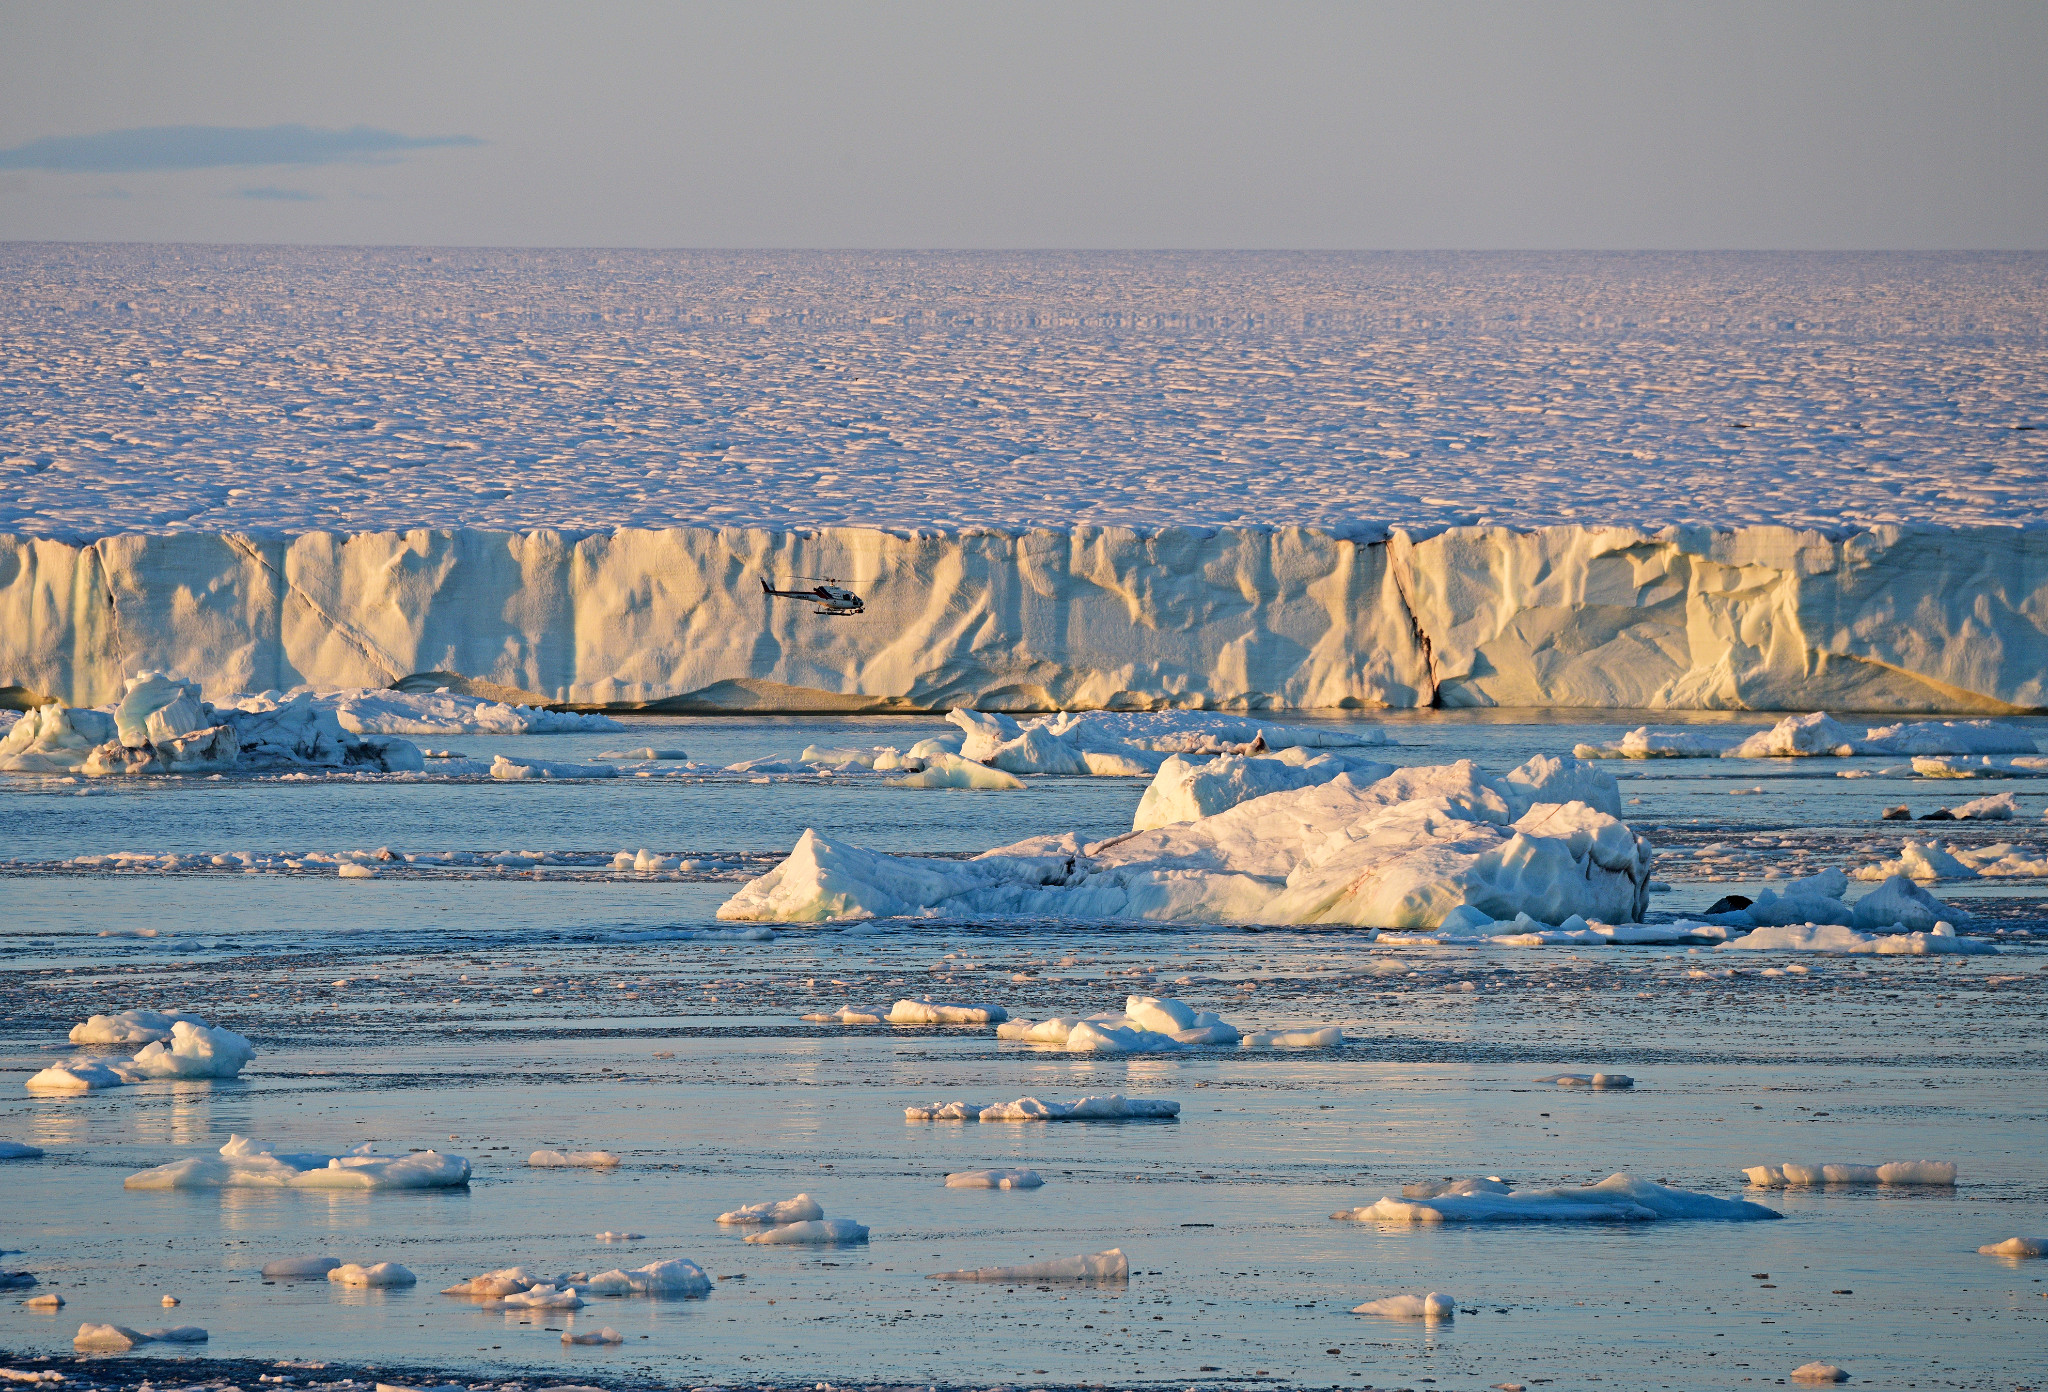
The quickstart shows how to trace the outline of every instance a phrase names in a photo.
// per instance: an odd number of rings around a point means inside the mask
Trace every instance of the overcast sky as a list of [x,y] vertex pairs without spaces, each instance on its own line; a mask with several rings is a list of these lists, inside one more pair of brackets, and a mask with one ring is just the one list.
[[442,244],[784,247],[1731,248],[2048,248],[2048,3],[2010,3],[1398,3],[737,3],[733,4],[0,3],[0,238]]

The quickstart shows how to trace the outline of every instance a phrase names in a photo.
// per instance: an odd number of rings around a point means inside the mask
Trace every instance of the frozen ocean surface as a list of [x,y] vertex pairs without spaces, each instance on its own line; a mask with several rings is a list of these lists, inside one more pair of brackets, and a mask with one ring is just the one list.
[[[1852,958],[1678,947],[1503,947],[1374,942],[1357,932],[954,920],[766,929],[736,941],[714,912],[810,825],[891,851],[966,854],[1040,829],[1128,827],[1145,780],[1029,777],[1023,793],[892,790],[854,779],[790,776],[533,784],[147,779],[111,786],[0,776],[0,1138],[43,1147],[44,1159],[4,1161],[3,1262],[68,1302],[55,1313],[0,1303],[0,1363],[103,1385],[442,1385],[1045,1387],[1728,1388],[1821,1360],[1879,1387],[2029,1385],[2048,1326],[2043,1263],[1979,1255],[1981,1245],[2048,1228],[2048,875],[1934,884],[1999,956]],[[1983,784],[1916,774],[1907,759],[1615,761],[1628,820],[1657,846],[1655,918],[1825,868],[1855,869],[1936,831],[1878,815],[1954,804]],[[996,1002],[1022,1018],[1121,1008],[1127,994],[1167,995],[1259,1028],[1343,1027],[1343,1049],[1083,1056],[995,1039],[991,1028],[806,1024],[800,1015],[918,996]],[[1520,1225],[1506,1231],[1337,1223],[1328,1216],[1446,1176],[1500,1175],[1522,1188],[1585,1184],[1614,1173],[1773,1207],[1785,1222]],[[249,1037],[258,1053],[237,1081],[149,1082],[83,1097],[30,1097],[19,1081],[78,1049],[64,1035],[90,1013],[185,1008]],[[473,1163],[467,1188],[413,1192],[124,1191],[126,1175],[217,1149],[236,1133],[294,1152],[442,1150]],[[683,746],[708,763],[919,737],[937,721],[629,718],[630,732],[461,736],[461,749],[576,760],[619,745]],[[271,870],[78,866],[81,854],[378,848],[482,851],[650,848],[703,865],[643,872],[537,861],[401,868],[361,881],[312,860]],[[1637,722],[1496,711],[1387,716],[1389,763],[1475,758],[1493,767],[1618,737]],[[675,1258],[699,1262],[713,1281],[704,1299],[588,1296],[583,1310],[491,1309],[438,1292],[487,1270],[595,1273]],[[1064,1100],[1109,1092],[1179,1101],[1178,1121],[1079,1126],[906,1125],[902,1108],[937,1098]],[[803,1193],[871,1230],[858,1248],[751,1247],[714,1219],[743,1202]],[[1953,1160],[1958,1187],[1748,1190],[1748,1165]],[[965,1286],[928,1273],[1056,1259],[1120,1247],[1131,1259],[1128,1285]],[[133,1360],[71,1363],[71,1335],[84,1320],[149,1328],[175,1320],[210,1330],[204,1349],[149,1344]],[[2048,779],[2012,775],[2014,821],[1938,824],[1944,842],[2048,848]],[[273,1258],[322,1255],[409,1267],[417,1286],[370,1289],[260,1278]],[[1461,1296],[1451,1323],[1361,1320],[1360,1302],[1425,1289]],[[1034,1190],[947,1189],[948,1172],[1030,1167],[1046,1180]],[[534,1149],[611,1151],[615,1170],[530,1168]],[[1631,1090],[1558,1089],[1535,1081],[1561,1071],[1629,1073]],[[622,1345],[564,1345],[609,1326]],[[1699,721],[1734,736],[1765,719]]]
[[1844,526],[2048,522],[2048,256],[2034,254],[779,253],[236,248],[12,244],[0,250],[0,532],[90,539],[124,531],[281,533],[453,527],[579,531],[697,525],[926,527],[1310,525],[1338,530],[1572,523]]

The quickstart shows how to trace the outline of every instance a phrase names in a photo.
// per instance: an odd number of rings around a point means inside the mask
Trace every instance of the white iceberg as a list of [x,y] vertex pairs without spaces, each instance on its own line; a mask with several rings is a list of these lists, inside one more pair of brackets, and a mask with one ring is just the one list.
[[1645,1222],[1669,1219],[1744,1221],[1775,1219],[1783,1215],[1762,1205],[1676,1189],[1618,1173],[1594,1185],[1570,1188],[1474,1191],[1415,1200],[1384,1197],[1367,1206],[1333,1213],[1332,1218],[1350,1221],[1413,1224],[1480,1222]]
[[1031,1169],[996,1168],[952,1173],[945,1176],[945,1187],[952,1188],[1027,1189],[1041,1187],[1044,1181],[1036,1171]]
[[2048,1256],[2048,1237],[2033,1237],[2015,1236],[1997,1243],[1980,1246],[1977,1250],[1981,1254],[2015,1258],[2037,1258]]
[[[637,1294],[694,1298],[708,1294],[712,1285],[709,1277],[696,1262],[680,1258],[654,1261],[633,1270],[608,1275],[624,1274],[630,1293]],[[608,1290],[595,1293],[613,1293]],[[592,1289],[597,1286],[594,1279]]]
[[892,782],[892,786],[916,789],[961,789],[985,791],[1021,791],[1026,785],[1013,774],[1003,769],[973,762],[953,754],[940,753],[932,755],[923,768]]
[[1426,1295],[1403,1294],[1387,1297],[1367,1302],[1352,1308],[1352,1313],[1394,1318],[1439,1321],[1454,1319],[1456,1311],[1456,1298],[1429,1291]]
[[357,734],[434,735],[481,734],[506,735],[620,731],[629,727],[607,716],[560,711],[520,704],[509,704],[444,688],[433,691],[406,691],[372,688],[352,688],[320,691],[299,687],[287,695],[309,690],[316,705],[333,711],[342,728]]
[[26,1079],[25,1086],[30,1092],[59,1094],[82,1093],[126,1085],[140,1079],[125,1074],[114,1066],[88,1060],[74,1060],[48,1066]]
[[366,1145],[346,1155],[306,1154],[275,1154],[268,1144],[235,1134],[214,1156],[191,1157],[131,1175],[124,1182],[124,1188],[143,1190],[221,1188],[226,1187],[389,1190],[466,1186],[470,1177],[469,1160],[428,1149],[401,1156],[378,1156]]
[[793,1198],[779,1201],[763,1200],[719,1215],[716,1222],[726,1225],[750,1225],[755,1224],[782,1225],[824,1218],[824,1208],[807,1194],[801,1193]]
[[1073,1122],[1107,1120],[1161,1120],[1177,1118],[1182,1104],[1172,1100],[1130,1098],[1114,1095],[1084,1097],[1068,1103],[1045,1102],[1029,1097],[981,1109],[979,1116],[980,1122]]
[[1289,749],[1277,755],[1225,755],[1207,758],[1173,755],[1166,758],[1144,793],[1133,821],[1134,830],[1146,830],[1212,816],[1257,797],[1319,785],[1345,773],[1367,783],[1391,775],[1394,765],[1333,754],[1310,756],[1301,749]]
[[1055,1016],[1042,1021],[1012,1020],[997,1027],[998,1039],[1062,1046],[1073,1052],[1134,1053],[1167,1053],[1198,1045],[1238,1045],[1241,1037],[1239,1030],[1214,1012],[1198,1011],[1177,999],[1129,995],[1123,1013],[1102,1012],[1083,1017]]
[[1720,944],[1717,950],[1772,950],[1854,955],[1997,955],[1999,948],[1985,939],[1958,936],[1950,924],[1942,921],[1926,932],[1862,933],[1841,925],[1809,924],[1759,928],[1746,935]]
[[342,1265],[341,1261],[335,1257],[321,1255],[279,1258],[269,1261],[260,1269],[262,1277],[270,1280],[317,1277],[324,1279],[329,1273]]
[[256,1055],[252,1044],[244,1037],[228,1029],[178,1020],[172,1027],[170,1039],[146,1044],[124,1068],[144,1078],[235,1078]]
[[1953,1162],[1896,1161],[1875,1165],[1847,1164],[1808,1164],[1788,1162],[1781,1165],[1763,1165],[1747,1168],[1743,1172],[1753,1187],[1774,1188],[1826,1185],[1875,1185],[1953,1187],[1957,1181],[1957,1167]]
[[1795,1368],[1789,1376],[1793,1381],[1812,1383],[1841,1383],[1849,1380],[1849,1374],[1838,1366],[1818,1361],[1813,1361]]
[[415,1285],[418,1279],[408,1268],[397,1262],[384,1261],[371,1264],[345,1263],[330,1269],[325,1278],[332,1283],[355,1287],[397,1287]]
[[1118,1248],[1095,1254],[1082,1255],[1018,1265],[951,1271],[931,1274],[927,1280],[1027,1284],[1056,1281],[1078,1281],[1112,1283],[1128,1281],[1130,1268],[1127,1256]]
[[983,1104],[963,1101],[953,1101],[940,1103],[914,1104],[905,1108],[906,1121],[978,1121],[984,1108]]
[[2016,795],[2009,791],[1972,800],[1946,809],[1954,820],[2010,820],[2015,818],[2019,812]]
[[1963,913],[1944,903],[1906,877],[1893,874],[1856,903],[1852,910],[1852,926],[1867,931],[1933,931],[1939,923],[1968,917]]
[[543,1149],[531,1153],[526,1162],[529,1167],[554,1168],[595,1168],[606,1169],[618,1166],[622,1162],[617,1154],[605,1150],[567,1151]]
[[115,1324],[84,1322],[73,1338],[74,1348],[81,1351],[104,1352],[125,1352],[149,1341],[147,1336],[129,1327]]
[[71,1027],[68,1037],[71,1043],[85,1045],[142,1045],[170,1039],[173,1025],[181,1021],[205,1028],[207,1022],[199,1016],[183,1012],[164,1012],[143,1008],[137,1008],[110,1014],[97,1014]]
[[1243,1034],[1238,1046],[1245,1049],[1311,1049],[1340,1047],[1347,1042],[1339,1026],[1304,1030],[1249,1031]]
[[900,1025],[974,1025],[999,1024],[1009,1019],[1007,1011],[1001,1006],[983,1003],[956,1003],[934,1002],[929,997],[917,1000],[903,999],[896,1001],[886,1018],[888,1023]]
[[1127,1025],[1084,1019],[1074,1024],[1065,1037],[1064,1046],[1068,1051],[1114,1054],[1145,1054],[1177,1051],[1187,1047],[1172,1036]]
[[803,1021],[818,1023],[835,1023],[843,1025],[871,1025],[883,1023],[885,1018],[878,1012],[861,1010],[848,1005],[831,1012],[806,1014],[800,1017]]
[[582,1309],[586,1303],[574,1286],[556,1286],[552,1284],[536,1284],[527,1289],[488,1299],[484,1308],[501,1309],[571,1310]]
[[618,768],[610,763],[587,764],[568,761],[519,758],[499,754],[495,756],[489,770],[489,777],[501,781],[540,780],[564,780],[614,778],[620,775]]
[[833,1245],[865,1243],[868,1239],[869,1228],[844,1218],[802,1221],[781,1225],[744,1237],[747,1243],[765,1245]]
[[1847,757],[1856,753],[1854,732],[1824,712],[1815,712],[1802,716],[1788,716],[1769,729],[1753,734],[1727,753],[1727,757],[1748,758],[1831,756]]

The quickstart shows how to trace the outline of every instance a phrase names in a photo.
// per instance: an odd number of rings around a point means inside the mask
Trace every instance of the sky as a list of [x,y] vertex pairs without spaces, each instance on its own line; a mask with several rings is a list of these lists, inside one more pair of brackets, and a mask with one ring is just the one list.
[[2048,6],[2039,0],[1456,3],[1005,2],[490,3],[0,3],[0,239],[635,247],[1523,249],[1527,248],[2048,249]]

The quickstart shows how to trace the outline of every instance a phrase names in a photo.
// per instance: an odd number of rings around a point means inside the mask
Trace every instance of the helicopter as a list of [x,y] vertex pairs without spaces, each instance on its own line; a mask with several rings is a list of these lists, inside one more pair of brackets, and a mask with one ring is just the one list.
[[780,589],[772,587],[766,578],[759,580],[765,596],[790,598],[816,602],[820,606],[813,612],[826,616],[855,616],[864,613],[864,601],[860,596],[838,585],[836,577],[797,576],[790,579],[797,581],[809,579],[821,582],[808,589]]

